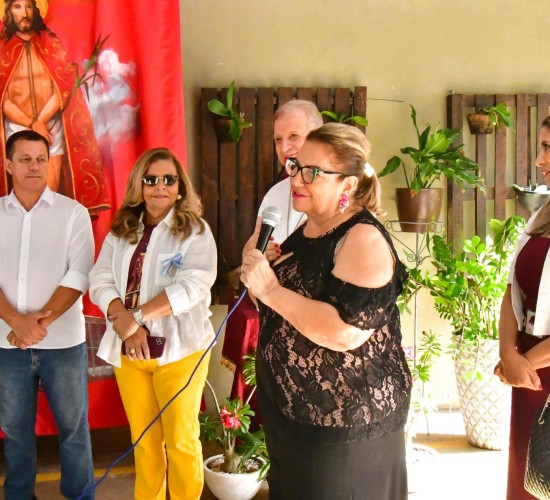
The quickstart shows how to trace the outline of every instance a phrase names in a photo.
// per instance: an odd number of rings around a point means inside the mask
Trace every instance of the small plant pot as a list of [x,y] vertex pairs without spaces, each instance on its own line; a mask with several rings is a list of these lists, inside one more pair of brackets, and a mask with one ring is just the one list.
[[483,114],[473,113],[475,114],[468,114],[466,116],[470,131],[471,134],[489,134],[493,133],[494,129],[494,125],[491,123],[489,115]]
[[220,500],[250,500],[257,494],[265,480],[258,481],[260,470],[264,463],[259,457],[252,457],[256,460],[260,463],[258,470],[254,472],[235,474],[215,471],[210,469],[210,465],[214,462],[219,461],[223,461],[223,455],[217,455],[204,460],[204,476],[206,484],[214,496]]
[[232,137],[230,133],[231,119],[227,117],[221,116],[215,116],[213,119],[214,127],[218,141],[219,142],[234,142]]
[[420,233],[424,233],[428,230],[429,223],[438,222],[441,210],[442,202],[442,188],[437,188],[423,189],[416,194],[408,188],[396,188],[396,200],[398,217],[402,232]]

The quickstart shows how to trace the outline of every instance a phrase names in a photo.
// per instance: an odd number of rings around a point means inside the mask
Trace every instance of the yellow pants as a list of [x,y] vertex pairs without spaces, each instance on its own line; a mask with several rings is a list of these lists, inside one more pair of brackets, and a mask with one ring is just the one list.
[[[203,486],[203,468],[202,447],[199,439],[200,429],[198,419],[202,393],[207,375],[210,353],[208,353],[195,373],[188,387],[169,405],[160,418],[147,432],[134,450],[136,471],[135,500],[166,500],[166,476],[171,500],[196,500],[200,498]],[[114,370],[124,406],[130,425],[132,439],[134,443],[160,410],[187,382],[191,373],[204,351],[199,351],[179,361],[159,366],[157,360],[143,361],[129,361],[126,356],[121,355],[122,366]]]

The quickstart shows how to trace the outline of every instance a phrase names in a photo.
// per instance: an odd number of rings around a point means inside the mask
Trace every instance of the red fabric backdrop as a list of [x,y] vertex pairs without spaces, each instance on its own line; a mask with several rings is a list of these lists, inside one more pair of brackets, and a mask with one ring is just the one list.
[[[138,156],[150,148],[162,146],[171,149],[185,166],[186,162],[185,132],[179,15],[179,0],[165,0],[153,2],[144,0],[50,0],[44,20],[48,28],[59,38],[71,61],[77,64],[81,73],[86,60],[91,56],[96,40],[110,36],[104,45],[98,66],[100,76],[91,90],[88,104],[94,124],[95,135],[100,152],[111,209],[102,212],[93,223],[97,253],[108,230],[114,212],[123,199],[128,174]],[[125,419],[114,380],[90,383],[90,421],[92,428],[123,424]],[[85,314],[101,316],[100,311],[85,298]],[[44,433],[53,432],[48,407],[44,411]],[[41,408],[44,402],[41,394]],[[38,424],[42,418],[39,413]]]

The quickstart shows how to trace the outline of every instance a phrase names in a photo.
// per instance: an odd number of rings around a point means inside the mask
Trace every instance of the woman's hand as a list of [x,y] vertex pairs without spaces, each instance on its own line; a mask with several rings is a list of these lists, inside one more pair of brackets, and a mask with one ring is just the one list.
[[139,326],[135,320],[132,311],[128,310],[125,310],[109,315],[109,319],[113,324],[113,329],[117,335],[122,341],[126,341],[130,337],[138,330]]
[[527,388],[533,390],[542,390],[540,379],[537,374],[536,370],[534,370],[528,360],[523,356],[517,352],[512,354],[505,359],[501,360],[495,367],[494,372],[502,382],[514,387],[523,388]]
[[129,360],[133,361],[137,359],[140,360],[150,360],[150,354],[147,342],[147,330],[142,327],[138,327],[135,333],[131,336],[125,341],[126,356],[127,356]]
[[251,249],[244,257],[241,267],[241,281],[248,289],[251,294],[261,300],[265,296],[279,286],[276,276],[271,268],[266,256],[256,249]]

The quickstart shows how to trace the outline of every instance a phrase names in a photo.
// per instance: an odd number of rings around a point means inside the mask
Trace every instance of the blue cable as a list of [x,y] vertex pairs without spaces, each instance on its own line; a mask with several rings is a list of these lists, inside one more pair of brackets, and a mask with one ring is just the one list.
[[193,370],[187,382],[164,406],[157,415],[144,430],[133,445],[128,450],[124,452],[111,463],[101,478],[92,485],[85,489],[83,493],[79,496],[77,500],[82,500],[86,498],[86,496],[92,494],[97,488],[106,478],[110,472],[116,465],[130,454],[141,440],[146,433],[161,416],[166,409],[189,385],[196,372],[206,355],[212,348],[216,342],[219,336],[221,331],[228,319],[241,302],[248,290],[244,289],[237,301],[225,317],[217,331],[211,343],[206,349]]

